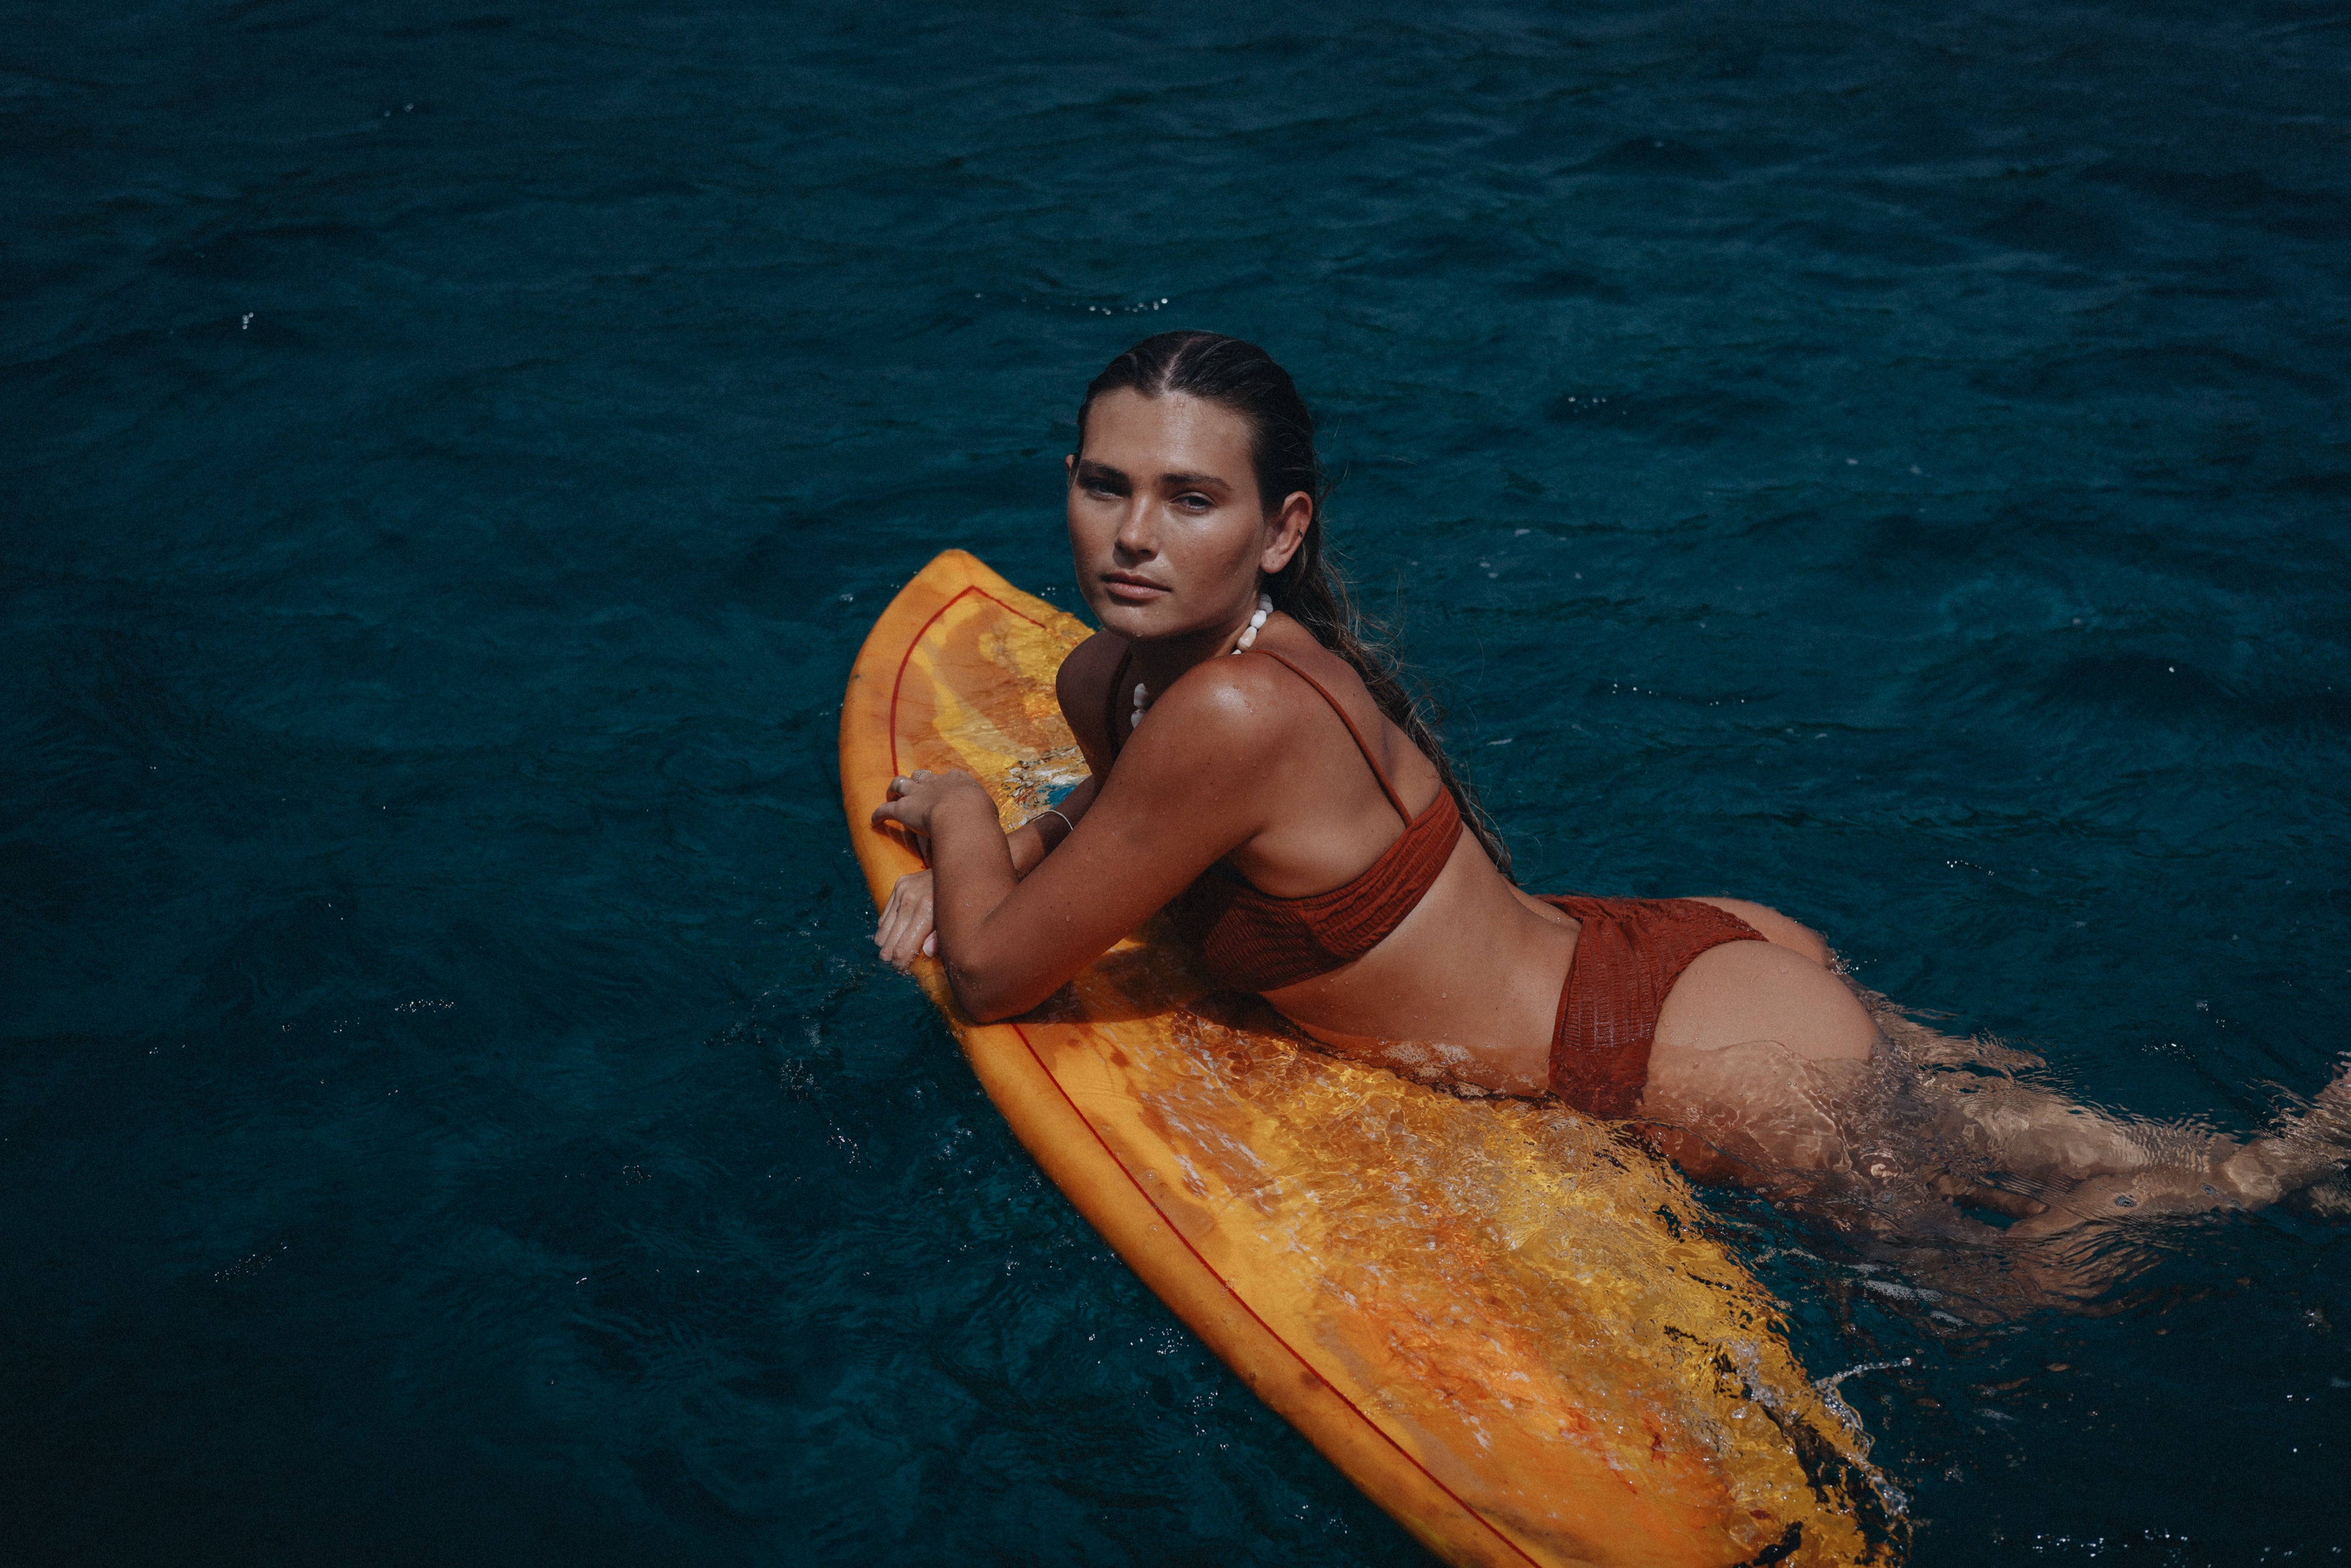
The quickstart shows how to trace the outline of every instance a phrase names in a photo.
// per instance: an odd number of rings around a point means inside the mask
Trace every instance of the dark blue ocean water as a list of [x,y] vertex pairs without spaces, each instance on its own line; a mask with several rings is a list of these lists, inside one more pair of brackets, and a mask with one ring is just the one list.
[[[1083,380],[1134,337],[1180,324],[1256,337],[1297,371],[1343,465],[1335,534],[1437,691],[1534,887],[1761,896],[1822,927],[1876,988],[2049,1054],[2057,1078],[2094,1101],[2241,1130],[2326,1077],[2351,998],[2351,12],[2338,0],[2228,5],[1008,5],[7,1],[0,30],[0,1508],[11,1561],[45,1563],[1413,1563],[1418,1551],[1179,1329],[1033,1170],[912,986],[876,967],[832,772],[837,696],[870,618],[922,560],[953,543],[1070,603],[1057,470]],[[1918,1518],[1917,1563],[2250,1563],[2340,1556],[2351,1384],[2351,1249],[2344,1225],[2282,1211],[2148,1230],[2153,1266],[2083,1312],[1961,1330],[1881,1291],[1800,1226],[1730,1203],[1746,1246],[1813,1250],[1778,1268],[1814,1373],[1910,1354],[1916,1366],[1845,1384]]]

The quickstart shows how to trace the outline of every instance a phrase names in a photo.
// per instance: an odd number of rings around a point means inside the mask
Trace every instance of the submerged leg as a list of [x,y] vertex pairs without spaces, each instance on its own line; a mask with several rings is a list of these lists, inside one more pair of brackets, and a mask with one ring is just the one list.
[[2009,1235],[2019,1242],[2099,1221],[2266,1205],[2340,1168],[2351,1154],[2351,1068],[2319,1094],[2307,1114],[2283,1119],[2276,1132],[2249,1140],[2099,1111],[2045,1089],[2005,1079],[1922,1074],[1921,1087],[1935,1110],[1931,1124],[1989,1173],[2023,1188],[2024,1207],[1993,1202],[2018,1219]]
[[2097,1176],[2132,1172],[2177,1157],[2183,1150],[2161,1148],[2163,1130],[2105,1113],[2043,1089],[2001,1080],[1971,1082],[1949,1094],[1940,1121],[1949,1135],[1991,1166],[2034,1183],[2064,1184]]
[[[1804,1187],[1812,1176],[2007,1216],[2006,1240],[2022,1244],[2095,1221],[2264,1205],[2351,1165],[2351,1063],[2315,1098],[2308,1111],[2251,1140],[2102,1111],[2013,1075],[2035,1060],[1991,1044],[1958,1040],[1921,1027],[1834,971],[1834,957],[1810,933],[1788,922],[1792,936],[1766,931],[1767,943],[1729,942],[1698,955],[1669,993],[1659,1015],[1643,1108],[1660,1146],[1701,1179]],[[1761,907],[1739,906],[1742,918],[1782,918]]]
[[2246,1141],[2213,1135],[2203,1139],[2202,1161],[2151,1165],[2136,1170],[2092,1175],[2050,1200],[2048,1212],[2014,1226],[2011,1234],[2024,1240],[2094,1222],[2231,1207],[2257,1208],[2338,1173],[2351,1161],[2351,1064],[2346,1064],[2302,1113],[2283,1116],[2273,1132]]

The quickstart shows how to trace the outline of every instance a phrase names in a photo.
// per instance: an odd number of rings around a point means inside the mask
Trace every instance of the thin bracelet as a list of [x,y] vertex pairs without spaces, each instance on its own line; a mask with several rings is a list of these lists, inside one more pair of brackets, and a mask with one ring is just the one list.
[[1050,807],[1030,820],[1031,824],[1041,820],[1043,815],[1053,815],[1061,818],[1068,827],[1070,833],[1073,833],[1075,829],[1075,821],[1057,807]]

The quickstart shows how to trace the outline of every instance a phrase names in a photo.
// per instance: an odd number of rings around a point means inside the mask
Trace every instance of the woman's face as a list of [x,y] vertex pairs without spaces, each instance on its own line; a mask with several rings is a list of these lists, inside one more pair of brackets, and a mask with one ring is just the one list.
[[1270,517],[1259,500],[1246,421],[1228,408],[1179,392],[1150,397],[1124,388],[1100,396],[1087,413],[1082,448],[1069,460],[1068,523],[1081,591],[1104,628],[1132,641],[1156,641],[1190,632],[1226,630],[1247,620],[1261,577],[1286,565],[1311,517],[1311,499],[1301,492]]

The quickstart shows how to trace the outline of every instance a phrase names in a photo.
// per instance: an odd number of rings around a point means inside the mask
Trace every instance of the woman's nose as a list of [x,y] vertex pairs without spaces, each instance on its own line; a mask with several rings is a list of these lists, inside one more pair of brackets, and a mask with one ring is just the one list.
[[1121,552],[1132,556],[1148,556],[1155,553],[1155,530],[1152,528],[1151,510],[1141,497],[1132,499],[1123,514],[1116,538],[1116,544]]

